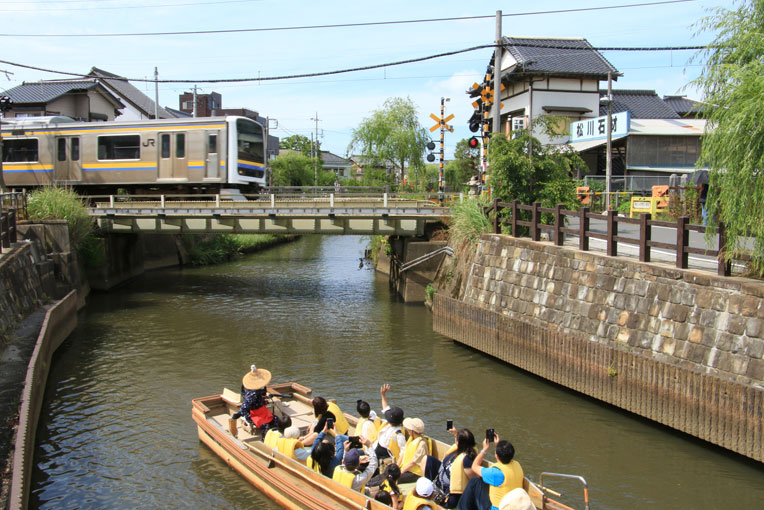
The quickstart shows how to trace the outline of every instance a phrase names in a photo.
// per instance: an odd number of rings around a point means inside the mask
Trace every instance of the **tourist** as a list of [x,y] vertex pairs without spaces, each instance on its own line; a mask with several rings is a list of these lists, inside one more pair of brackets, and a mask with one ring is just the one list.
[[376,493],[384,492],[390,495],[393,508],[400,508],[402,500],[402,495],[397,483],[399,481],[401,474],[399,466],[393,463],[388,465],[382,474],[372,478],[367,485],[367,495],[373,495],[376,497]]
[[272,428],[268,430],[263,440],[265,444],[273,449],[277,449],[278,447],[277,443],[278,439],[283,438],[284,430],[292,425],[291,419],[288,415],[284,415],[282,418],[278,419],[278,424],[277,428]]
[[417,510],[428,509],[433,510],[439,507],[431,499],[434,489],[432,482],[423,476],[417,479],[414,489],[405,497],[403,510]]
[[371,410],[369,403],[363,400],[358,400],[356,409],[359,415],[359,419],[355,427],[355,435],[364,437],[370,440],[372,443],[377,440],[378,430],[381,426],[381,421],[373,410]]
[[277,426],[278,421],[268,409],[266,406],[267,402],[267,392],[266,385],[271,381],[271,374],[268,370],[262,369],[258,369],[253,363],[249,372],[246,373],[242,380],[242,403],[238,412],[231,417],[234,419],[243,418],[245,422],[249,425],[253,435],[256,429],[260,430],[261,437],[265,437],[266,430]]
[[[334,470],[337,466],[341,465],[344,453],[344,443],[348,440],[348,436],[341,434],[337,434],[335,429],[330,429],[326,423],[323,430],[317,436],[312,446],[310,456],[307,460],[307,465],[315,471],[323,474],[328,477],[332,477]],[[332,436],[333,442],[327,437],[327,436]]]
[[455,436],[455,443],[443,458],[438,474],[434,482],[435,486],[448,496],[442,507],[447,508],[456,508],[470,478],[476,477],[471,468],[477,454],[475,447],[476,443],[472,432],[465,428],[458,430],[452,428],[448,430]]
[[323,430],[327,422],[332,424],[330,428],[334,428],[338,434],[347,434],[349,429],[349,425],[344,415],[337,404],[333,402],[329,402],[322,397],[315,397],[312,401],[316,420],[309,429],[308,434],[302,438],[303,443],[308,444],[316,437],[316,431]]
[[401,429],[404,417],[404,413],[401,408],[389,405],[386,395],[390,388],[390,384],[383,384],[380,389],[381,400],[382,404],[382,411],[386,421],[382,425],[379,430],[377,440],[374,442],[373,447],[380,462],[380,465],[395,461],[406,446],[406,439],[404,434]]
[[403,425],[409,437],[402,452],[399,456],[397,463],[401,469],[401,474],[400,483],[406,483],[415,482],[424,475],[424,467],[429,451],[427,438],[424,437],[424,424],[422,420],[418,418],[407,418],[403,420]]
[[354,448],[350,448],[350,441],[345,441],[344,446],[345,451],[342,465],[335,468],[332,478],[342,484],[357,491],[362,492],[369,480],[376,470],[378,461],[372,449],[364,452],[368,458],[367,467],[362,471],[358,470],[361,463],[361,450]]
[[489,434],[495,436],[497,462],[493,463],[488,467],[481,467],[484,455],[494,442],[487,437],[483,442],[483,447],[473,461],[472,470],[478,476],[469,481],[458,504],[458,508],[462,510],[497,510],[504,495],[516,488],[523,488],[523,471],[519,463],[514,460],[515,450],[510,442],[499,438],[498,434]]

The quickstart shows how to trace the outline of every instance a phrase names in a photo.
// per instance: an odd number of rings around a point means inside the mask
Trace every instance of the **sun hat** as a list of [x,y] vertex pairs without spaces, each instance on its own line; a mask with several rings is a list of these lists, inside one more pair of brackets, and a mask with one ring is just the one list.
[[416,493],[425,498],[431,496],[433,492],[433,486],[432,482],[428,479],[424,477],[420,477],[417,481],[415,487]]
[[423,434],[425,429],[423,421],[419,418],[405,418],[403,421],[403,427],[407,429],[418,433]]
[[262,369],[257,369],[253,363],[249,372],[246,373],[242,380],[242,383],[245,389],[250,390],[257,390],[266,386],[271,380],[271,374],[268,370]]
[[288,427],[284,430],[283,436],[284,438],[295,439],[299,438],[301,434],[300,431],[299,427],[293,425]]
[[536,509],[529,496],[525,490],[521,488],[516,488],[504,495],[499,504],[499,509],[502,510],[537,510]]
[[356,449],[350,449],[344,454],[343,461],[344,464],[347,469],[354,469],[358,467],[360,463],[360,452]]
[[401,425],[404,417],[404,411],[399,407],[391,407],[384,412],[385,419],[393,426]]

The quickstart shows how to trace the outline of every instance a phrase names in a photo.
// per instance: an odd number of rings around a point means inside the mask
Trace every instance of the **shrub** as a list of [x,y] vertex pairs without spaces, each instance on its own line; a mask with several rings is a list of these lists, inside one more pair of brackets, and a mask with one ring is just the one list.
[[452,239],[457,243],[467,242],[474,243],[479,239],[481,234],[490,232],[493,226],[483,211],[483,203],[475,199],[468,199],[458,203],[452,207],[452,212],[450,230]]
[[68,224],[70,243],[77,252],[89,236],[93,235],[94,227],[85,207],[80,198],[71,188],[52,186],[32,191],[28,196],[27,205],[27,212],[30,220],[34,221],[57,220],[66,220]]

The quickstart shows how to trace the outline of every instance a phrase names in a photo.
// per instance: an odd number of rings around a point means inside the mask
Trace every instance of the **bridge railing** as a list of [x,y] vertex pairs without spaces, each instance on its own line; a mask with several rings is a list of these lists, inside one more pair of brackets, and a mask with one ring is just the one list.
[[[690,254],[711,256],[717,258],[717,273],[721,276],[731,276],[731,262],[724,257],[727,246],[724,224],[717,225],[718,249],[699,248],[690,246],[690,232],[694,231],[703,234],[707,231],[705,226],[690,224],[687,216],[678,217],[676,222],[652,220],[650,213],[644,213],[637,218],[618,216],[617,211],[610,210],[602,214],[594,213],[587,207],[583,207],[577,211],[567,210],[560,204],[552,208],[544,208],[537,201],[531,205],[524,205],[516,201],[505,203],[496,200],[483,210],[492,217],[494,233],[502,233],[503,227],[508,225],[510,234],[514,237],[529,237],[535,241],[540,241],[542,232],[546,232],[556,245],[563,246],[565,234],[578,235],[578,248],[583,251],[589,251],[590,238],[606,241],[606,252],[608,256],[617,256],[619,243],[637,246],[641,262],[650,262],[652,248],[672,249],[676,254],[675,263],[677,268],[687,269]],[[675,229],[676,235],[675,242],[660,242],[652,239],[652,227],[665,227]],[[619,235],[619,224],[639,225],[638,238]],[[606,226],[604,234],[591,228],[591,220],[602,220]],[[578,223],[577,229],[568,227],[569,219],[576,219]],[[552,223],[543,223],[541,217],[546,214],[552,216]]]

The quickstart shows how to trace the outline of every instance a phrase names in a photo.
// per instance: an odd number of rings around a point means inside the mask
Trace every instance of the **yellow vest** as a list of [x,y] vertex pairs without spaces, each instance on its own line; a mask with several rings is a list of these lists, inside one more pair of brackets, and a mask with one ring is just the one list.
[[492,505],[498,508],[501,500],[505,494],[514,489],[523,487],[523,471],[520,465],[517,461],[513,460],[508,464],[504,464],[500,462],[493,463],[490,467],[495,467],[501,470],[504,475],[504,481],[499,487],[489,486],[489,497]]
[[403,510],[416,510],[422,505],[426,505],[428,508],[433,509],[437,506],[430,500],[420,497],[415,494],[413,489],[405,498]]
[[295,448],[302,445],[298,439],[290,438],[284,438],[282,437],[277,439],[277,448],[279,452],[293,459],[296,459],[294,452]]
[[370,442],[376,441],[378,437],[378,430],[382,421],[377,418],[372,422],[367,418],[359,418],[355,428],[355,435],[363,435],[363,430],[365,423],[370,422],[374,426],[369,428],[370,433],[368,438]]
[[307,466],[314,471],[320,474],[322,473],[320,465],[316,462],[314,460],[312,456],[309,456],[307,460]]
[[466,455],[464,452],[456,456],[456,457],[451,465],[450,478],[450,486],[449,493],[454,494],[462,494],[469,480],[466,474],[463,466],[463,462]]
[[[407,441],[402,460],[400,464],[401,467],[405,466],[414,459],[417,450],[419,445],[423,439],[422,437],[419,437],[415,439],[409,438]],[[412,466],[408,471],[419,476],[423,476],[423,472],[421,467],[418,462]]]
[[[349,424],[346,419],[344,415],[340,409],[335,403],[331,402],[327,402],[328,406],[328,411],[332,413],[335,417],[335,422],[334,427],[335,431],[339,434],[347,434],[349,429]],[[317,418],[320,420],[320,416]]]
[[[403,431],[397,430],[390,436],[390,440],[387,447],[392,454],[393,459],[397,460],[400,453],[400,447],[397,441],[397,435],[402,433]],[[389,423],[385,422],[379,429],[380,434],[386,427],[391,427]]]
[[[338,482],[347,487],[352,489],[352,483],[357,473],[348,471],[342,466],[337,466],[333,473],[332,479]],[[359,490],[361,492],[365,490],[366,483],[364,483]]]
[[276,429],[270,429],[266,434],[264,440],[265,445],[266,445],[273,449],[277,449],[277,440],[282,437],[283,437],[281,433]]

